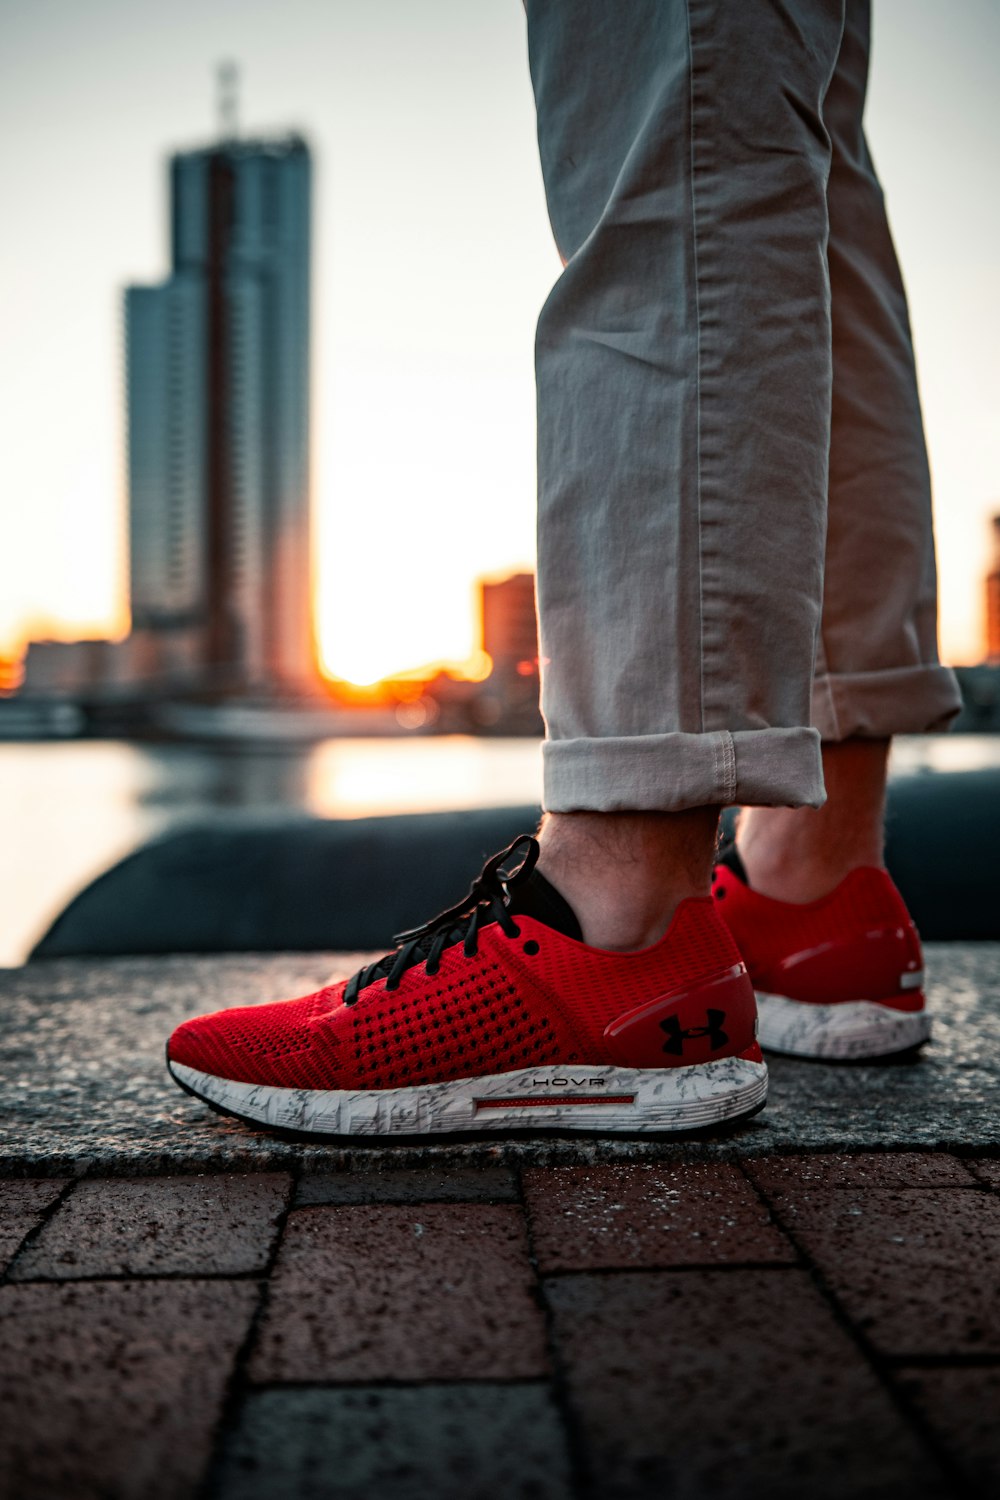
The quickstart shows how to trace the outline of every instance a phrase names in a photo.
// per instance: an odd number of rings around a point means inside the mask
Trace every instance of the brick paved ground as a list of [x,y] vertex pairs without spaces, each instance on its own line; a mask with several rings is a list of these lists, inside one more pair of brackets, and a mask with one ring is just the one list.
[[220,1118],[175,1089],[163,1070],[163,1037],[183,1017],[219,1005],[303,992],[354,960],[319,955],[43,962],[0,974],[0,1495],[3,1500],[528,1500],[825,1500],[995,1496],[1000,1482],[1000,947],[957,943],[928,950],[935,1040],[917,1063],[849,1068],[774,1059],[769,1108],[748,1123],[693,1140],[508,1137],[488,1141],[297,1143]]
[[401,1500],[806,1496],[951,1497],[996,1494],[1000,1468],[1000,1162],[951,1154],[867,1153],[706,1162],[431,1170],[6,1181],[0,1184],[0,1492],[12,1499],[270,1500],[275,1497]]

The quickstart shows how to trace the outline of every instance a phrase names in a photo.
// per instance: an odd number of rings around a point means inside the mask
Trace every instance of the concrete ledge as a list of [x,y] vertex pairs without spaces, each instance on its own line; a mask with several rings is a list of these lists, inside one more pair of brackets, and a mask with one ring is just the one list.
[[729,1132],[689,1139],[657,1141],[537,1135],[437,1144],[309,1144],[276,1137],[222,1118],[175,1089],[163,1066],[164,1037],[180,1019],[230,1004],[259,1002],[310,992],[336,972],[351,973],[365,955],[245,955],[37,961],[19,970],[0,971],[0,1175],[18,1177],[142,1176],[166,1173],[378,1170],[560,1164],[669,1159],[735,1159],[780,1153],[942,1149],[967,1154],[1000,1154],[1000,1003],[1000,944],[929,945],[930,1000],[935,1022],[935,1039],[918,1060],[882,1066],[837,1066],[773,1059],[771,1101],[762,1115]]

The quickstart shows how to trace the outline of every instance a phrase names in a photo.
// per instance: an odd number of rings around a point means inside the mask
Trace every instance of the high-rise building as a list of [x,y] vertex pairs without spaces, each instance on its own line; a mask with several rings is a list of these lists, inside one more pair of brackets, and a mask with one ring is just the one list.
[[274,139],[231,139],[173,156],[170,165],[172,271],[163,284],[126,290],[126,325],[132,611],[135,627],[159,632],[195,630],[207,681],[223,690],[307,688],[316,678],[312,620],[309,453],[311,155],[303,139],[293,135]]

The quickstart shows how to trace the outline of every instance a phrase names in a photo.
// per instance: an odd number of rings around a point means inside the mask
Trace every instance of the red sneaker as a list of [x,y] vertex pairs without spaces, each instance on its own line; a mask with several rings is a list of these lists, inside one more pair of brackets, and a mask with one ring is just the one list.
[[713,876],[713,893],[748,968],[756,992],[759,1014],[759,1039],[764,1048],[803,1057],[834,1059],[874,1058],[909,1050],[925,1042],[931,1033],[923,992],[923,962],[919,937],[899,892],[885,870],[867,866],[853,871],[828,895],[803,905],[769,898],[750,888],[740,858],[733,849],[724,855]]
[[[301,999],[222,1011],[180,1025],[168,1043],[168,1067],[176,1082],[217,1109],[255,1123],[315,1134],[394,1136],[544,1127],[618,1132],[683,1131],[756,1113],[766,1103],[767,1069],[756,1041],[753,988],[729,932],[709,898],[683,900],[664,939],[641,952],[619,953],[586,946],[569,905],[533,867],[539,853],[536,840],[524,835],[486,865],[463,902],[400,939],[399,949],[344,981]],[[503,867],[521,850],[525,859],[511,875]]]

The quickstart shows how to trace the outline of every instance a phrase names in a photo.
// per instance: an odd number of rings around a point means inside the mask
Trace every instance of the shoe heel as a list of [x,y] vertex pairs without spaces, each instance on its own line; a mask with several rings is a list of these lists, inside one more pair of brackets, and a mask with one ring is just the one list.
[[604,1040],[612,1060],[623,1066],[645,1068],[677,1067],[739,1056],[756,1041],[756,999],[745,965],[740,963],[698,984],[657,998],[619,1016],[604,1030]]

